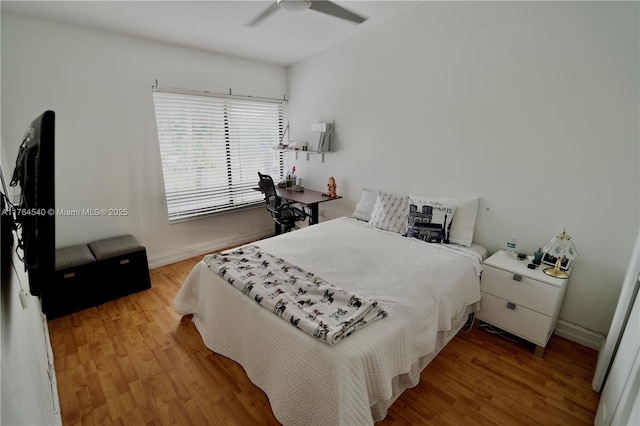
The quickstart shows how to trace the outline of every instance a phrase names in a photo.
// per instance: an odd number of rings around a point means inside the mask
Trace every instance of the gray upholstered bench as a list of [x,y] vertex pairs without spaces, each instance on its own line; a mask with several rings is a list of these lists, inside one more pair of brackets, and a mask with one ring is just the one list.
[[101,282],[101,295],[105,302],[146,289],[151,288],[146,250],[131,234],[90,242],[88,246],[96,260]]
[[141,251],[146,249],[131,235],[124,235],[122,236],[114,237],[100,240],[89,243],[88,247],[97,261],[105,260],[132,253]]
[[43,294],[42,301],[43,312],[51,319],[101,304],[151,287],[146,250],[131,234],[104,239],[85,244],[56,249],[56,269],[54,286]]
[[49,319],[58,317],[94,306],[99,303],[96,292],[97,286],[96,261],[88,246],[85,244],[62,248],[56,250],[55,272],[53,286],[42,292],[42,309]]
[[[58,249],[56,251],[55,267],[56,271],[73,271],[74,268],[84,265],[94,263],[96,260],[88,246],[85,244]],[[66,274],[73,274],[73,272],[69,272]]]

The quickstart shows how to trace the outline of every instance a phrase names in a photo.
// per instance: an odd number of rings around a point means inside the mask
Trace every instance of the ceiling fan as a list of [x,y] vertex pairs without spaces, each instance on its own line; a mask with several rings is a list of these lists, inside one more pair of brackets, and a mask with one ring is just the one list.
[[367,19],[358,15],[330,1],[324,0],[276,0],[252,21],[247,26],[255,26],[261,21],[276,11],[280,8],[291,11],[300,11],[309,9],[360,24]]

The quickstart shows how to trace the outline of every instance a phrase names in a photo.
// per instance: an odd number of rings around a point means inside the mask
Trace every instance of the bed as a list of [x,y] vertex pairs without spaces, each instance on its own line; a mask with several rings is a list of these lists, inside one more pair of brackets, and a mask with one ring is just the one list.
[[[384,317],[363,327],[335,344],[329,344],[303,332],[288,321],[257,305],[255,300],[233,286],[211,267],[214,259],[209,254],[193,268],[174,301],[175,310],[182,315],[193,314],[193,320],[207,347],[217,353],[230,358],[242,365],[251,381],[267,394],[275,417],[284,425],[367,425],[384,418],[388,408],[404,390],[417,384],[421,372],[467,321],[469,314],[478,310],[480,298],[479,279],[486,250],[475,244],[431,244],[416,238],[405,237],[390,225],[381,226],[374,213],[362,216],[342,217],[254,243],[261,252],[282,259],[325,280],[338,288],[375,302],[386,312]],[[370,201],[371,209],[381,203]]]

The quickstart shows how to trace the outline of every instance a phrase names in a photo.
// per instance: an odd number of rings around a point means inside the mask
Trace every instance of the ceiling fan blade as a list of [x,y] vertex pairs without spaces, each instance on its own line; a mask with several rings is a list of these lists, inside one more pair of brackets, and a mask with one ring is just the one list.
[[367,19],[358,15],[330,1],[324,0],[313,0],[309,8],[316,11],[337,17],[351,21],[359,24],[363,22]]
[[258,24],[258,23],[279,9],[279,5],[277,1],[274,1],[271,5],[264,10],[254,19],[249,23],[248,22],[247,26],[254,26]]

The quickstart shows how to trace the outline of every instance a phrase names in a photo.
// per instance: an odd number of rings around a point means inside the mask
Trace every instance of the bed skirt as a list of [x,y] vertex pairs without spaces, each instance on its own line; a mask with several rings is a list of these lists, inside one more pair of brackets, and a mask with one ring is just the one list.
[[[353,373],[352,361],[359,365],[361,356],[356,350],[345,350],[358,345],[358,333],[340,345],[330,346],[316,341],[317,351],[309,353],[307,361],[311,369],[328,357],[327,352],[341,347],[341,356],[347,359],[337,361],[340,380],[355,383],[349,386],[349,395],[336,396],[337,391],[342,391],[341,384],[333,387],[334,379],[319,383],[322,371],[309,371],[308,378],[317,378],[305,384],[295,373],[300,371],[294,368],[287,370],[288,362],[299,363],[295,358],[287,359],[278,350],[271,348],[264,336],[275,331],[266,324],[274,325],[279,336],[279,344],[284,347],[298,346],[300,338],[313,340],[282,320],[272,321],[273,314],[263,309],[252,309],[250,316],[255,327],[248,329],[240,322],[234,323],[227,318],[238,312],[246,312],[247,297],[227,284],[221,285],[216,292],[217,296],[226,295],[216,300],[208,296],[200,297],[201,293],[206,294],[212,289],[210,279],[221,280],[202,262],[192,270],[188,280],[192,284],[188,293],[183,292],[174,302],[177,311],[184,315],[194,313],[192,319],[203,339],[205,346],[214,352],[229,358],[242,365],[250,380],[267,395],[274,415],[282,425],[372,425],[386,416],[388,409],[405,390],[418,384],[421,373],[426,367],[465,324],[469,315],[479,309],[479,302],[468,306],[451,320],[453,326],[450,330],[437,332],[434,346],[420,358],[400,367],[404,373],[391,375],[392,380],[384,385],[384,391],[371,396],[365,386],[357,385],[366,380]],[[306,407],[300,408],[292,396],[309,394],[324,401],[339,400],[336,411],[316,410]],[[297,389],[281,389],[282,382],[301,386]],[[211,324],[225,323],[227,327],[211,327]],[[313,387],[313,391],[307,392],[306,387]]]
[[480,306],[480,301],[470,306],[453,320],[453,326],[452,330],[439,332],[437,336],[437,342],[434,351],[420,358],[413,363],[410,370],[406,373],[394,377],[391,384],[393,393],[391,398],[386,400],[377,400],[371,407],[371,412],[374,422],[381,421],[386,417],[388,410],[391,406],[401,395],[407,389],[417,386],[420,380],[421,373],[440,352],[457,334],[465,325],[470,315],[478,311]]

